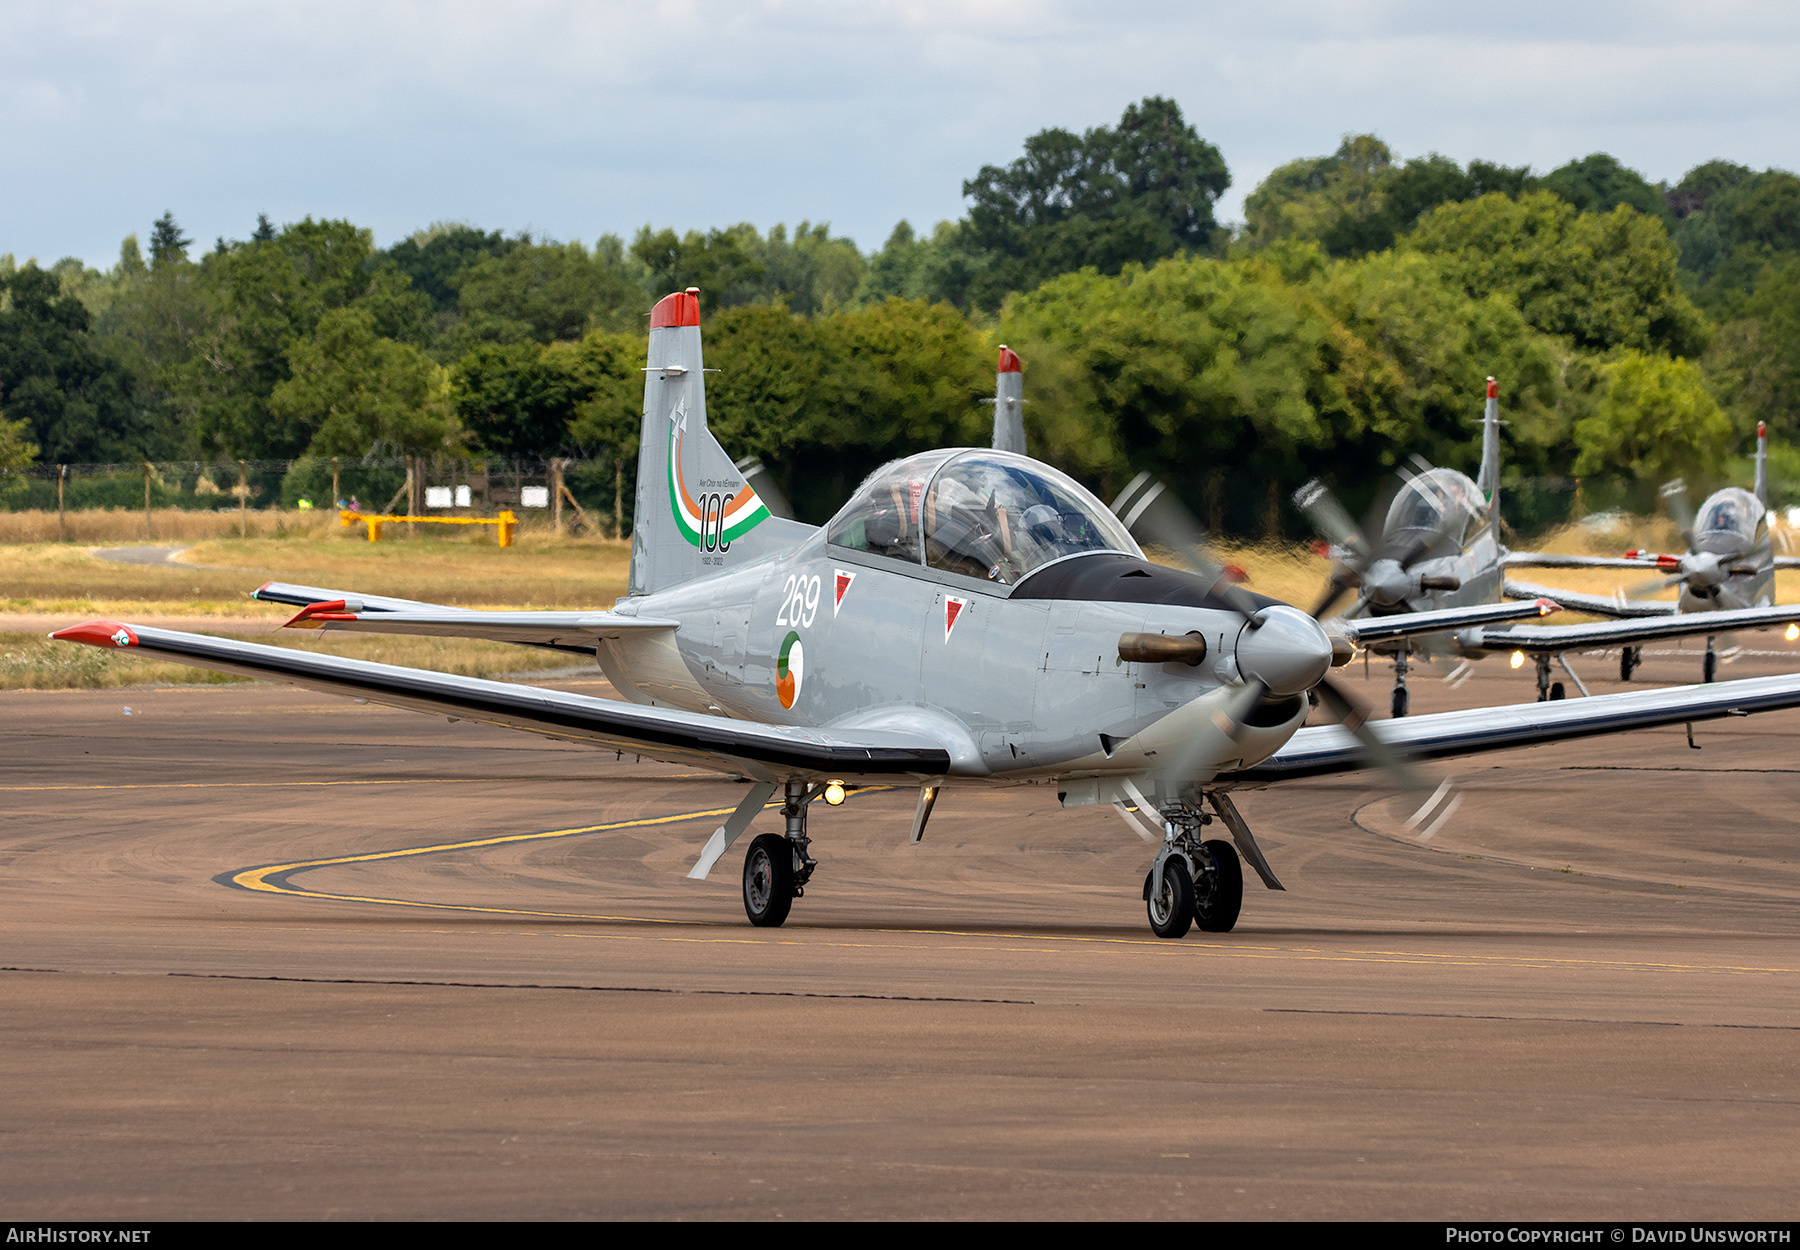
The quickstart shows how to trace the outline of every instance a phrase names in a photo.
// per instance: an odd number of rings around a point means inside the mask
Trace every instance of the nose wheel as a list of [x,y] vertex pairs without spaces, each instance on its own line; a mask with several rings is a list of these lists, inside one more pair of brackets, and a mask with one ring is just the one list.
[[807,809],[812,793],[804,783],[791,781],[786,784],[785,799],[782,811],[787,827],[786,835],[762,834],[753,839],[745,859],[743,877],[743,899],[747,918],[754,927],[780,927],[788,917],[794,899],[803,895],[805,886],[817,865],[808,853],[809,841],[806,832]]
[[1145,880],[1143,892],[1151,930],[1159,937],[1179,940],[1196,924],[1203,932],[1230,932],[1239,918],[1243,897],[1243,876],[1240,858],[1233,844],[1224,840],[1199,841],[1198,830],[1210,817],[1184,809],[1165,817],[1166,840]]

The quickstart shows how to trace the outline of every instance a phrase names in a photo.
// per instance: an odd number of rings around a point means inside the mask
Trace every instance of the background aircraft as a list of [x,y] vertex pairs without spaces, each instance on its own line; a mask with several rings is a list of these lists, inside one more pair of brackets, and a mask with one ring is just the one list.
[[[697,291],[667,296],[652,309],[628,595],[607,612],[486,612],[272,582],[257,597],[302,606],[289,625],[355,631],[471,636],[592,654],[626,702],[112,622],[76,625],[52,637],[110,647],[738,775],[751,781],[741,804],[705,845],[690,876],[703,878],[779,791],[784,832],[755,836],[744,859],[742,900],[752,924],[779,925],[816,871],[807,821],[813,800],[841,801],[846,786],[900,781],[919,787],[911,838],[919,840],[944,785],[1035,783],[1053,787],[1064,807],[1110,803],[1156,848],[1143,888],[1150,926],[1163,937],[1233,928],[1243,899],[1239,851],[1269,888],[1282,888],[1231,798],[1231,790],[1384,763],[1406,790],[1427,791],[1398,750],[1435,757],[1800,705],[1800,675],[1608,696],[1533,711],[1513,706],[1420,717],[1380,733],[1326,675],[1344,657],[1312,614],[1237,587],[1200,554],[1194,571],[1152,564],[1116,517],[1071,478],[1018,452],[980,448],[933,450],[879,468],[824,528],[776,517],[708,432]],[[1428,835],[1454,808],[1446,781],[1421,805],[1410,823]],[[1315,699],[1343,724],[1301,729]],[[1205,836],[1216,818],[1230,840]]]
[[[1489,377],[1483,424],[1483,453],[1477,481],[1444,467],[1409,474],[1392,500],[1363,527],[1357,526],[1321,483],[1312,481],[1295,494],[1295,502],[1332,546],[1338,565],[1332,585],[1340,594],[1355,588],[1359,596],[1345,617],[1352,638],[1394,661],[1391,715],[1402,718],[1408,711],[1407,677],[1412,643],[1403,636],[1387,639],[1364,629],[1362,623],[1437,612],[1451,631],[1442,650],[1469,660],[1512,651],[1535,658],[1539,700],[1562,697],[1561,684],[1549,682],[1553,658],[1587,694],[1566,657],[1567,651],[1616,646],[1626,649],[1621,670],[1628,676],[1642,642],[1703,634],[1710,636],[1703,680],[1712,681],[1715,673],[1711,636],[1731,628],[1764,628],[1800,621],[1800,605],[1773,606],[1768,536],[1759,497],[1740,490],[1718,492],[1703,511],[1704,551],[1676,572],[1690,579],[1708,608],[1731,605],[1730,617],[1676,617],[1676,606],[1590,595],[1507,581],[1504,570],[1515,567],[1630,567],[1655,570],[1666,556],[1627,560],[1509,551],[1499,542],[1499,426],[1497,382]],[[1593,614],[1627,618],[1655,616],[1657,620],[1623,619],[1572,626],[1501,625],[1457,615],[1500,600],[1503,593]],[[1735,589],[1707,580],[1713,573],[1746,579]],[[1760,438],[1758,484],[1764,482]]]
[[[1621,616],[1671,616],[1772,608],[1777,568],[1800,568],[1800,558],[1774,556],[1769,524],[1766,425],[1758,424],[1753,490],[1729,487],[1716,491],[1703,502],[1697,520],[1687,501],[1685,483],[1679,479],[1664,486],[1660,494],[1688,545],[1687,553],[1675,555],[1632,550],[1619,557],[1560,556],[1543,553],[1514,553],[1504,559],[1507,567],[1590,568],[1633,569],[1662,575],[1618,595],[1611,614]],[[1719,618],[1702,618],[1690,632],[1708,634],[1702,672],[1704,681],[1714,681],[1717,664],[1715,637],[1731,627]],[[1621,654],[1620,680],[1628,680],[1639,661],[1639,646],[1624,645]],[[1755,627],[1793,619],[1784,609],[1749,618]],[[1639,599],[1635,595],[1679,586],[1681,592],[1675,601]],[[1556,590],[1508,581],[1508,593],[1562,594]]]

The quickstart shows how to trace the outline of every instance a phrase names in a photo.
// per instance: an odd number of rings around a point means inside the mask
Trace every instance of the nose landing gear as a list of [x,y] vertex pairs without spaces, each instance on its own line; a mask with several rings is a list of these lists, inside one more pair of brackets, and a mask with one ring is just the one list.
[[1213,818],[1183,806],[1165,813],[1165,841],[1145,879],[1143,893],[1151,930],[1159,937],[1174,939],[1184,937],[1195,924],[1204,932],[1230,932],[1241,913],[1243,890],[1242,866],[1236,849],[1228,840],[1201,840],[1199,830]]
[[747,918],[756,927],[778,927],[787,919],[794,899],[800,897],[817,864],[808,854],[809,842],[806,832],[807,805],[811,797],[810,789],[805,783],[788,781],[782,811],[787,827],[785,836],[765,833],[754,838],[746,855],[743,879],[743,897]]

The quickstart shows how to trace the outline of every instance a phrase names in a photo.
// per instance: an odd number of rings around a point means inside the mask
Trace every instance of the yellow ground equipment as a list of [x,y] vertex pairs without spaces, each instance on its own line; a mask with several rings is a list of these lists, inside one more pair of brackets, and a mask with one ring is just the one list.
[[503,511],[494,518],[417,516],[403,515],[373,515],[344,510],[339,510],[340,524],[349,526],[360,523],[367,527],[367,535],[370,542],[380,542],[382,526],[386,523],[414,523],[460,525],[485,525],[497,527],[498,547],[510,548],[518,520],[512,510]]

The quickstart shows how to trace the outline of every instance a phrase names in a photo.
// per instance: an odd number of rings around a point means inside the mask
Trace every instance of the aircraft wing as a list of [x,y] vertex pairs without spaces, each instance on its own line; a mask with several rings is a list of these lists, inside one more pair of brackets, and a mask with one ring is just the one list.
[[284,627],[395,634],[476,638],[592,655],[599,640],[635,633],[672,631],[679,627],[678,621],[599,611],[573,612],[534,611],[516,612],[482,611],[318,588],[271,583],[254,592],[257,599],[305,605]]
[[[1383,740],[1420,758],[1452,757],[1619,732],[1800,707],[1800,673],[1779,676],[1618,693],[1572,700],[1526,703],[1430,714],[1380,722],[1374,727]],[[1281,750],[1253,768],[1231,775],[1232,780],[1257,785],[1355,770],[1369,764],[1361,745],[1338,725],[1301,728]]]
[[1504,593],[1513,597],[1541,596],[1550,598],[1567,610],[1620,618],[1656,617],[1674,615],[1679,609],[1674,600],[1627,599],[1621,595],[1612,597],[1587,594],[1508,580],[1504,583]]
[[1465,646],[1496,651],[1523,651],[1529,653],[1548,653],[1629,645],[1675,637],[1723,634],[1734,630],[1768,628],[1800,621],[1800,604],[1686,613],[1651,619],[1617,620],[1562,626],[1510,626],[1505,628],[1476,630],[1474,639],[1465,641]]
[[950,756],[944,745],[919,732],[883,730],[826,731],[764,724],[555,691],[513,683],[465,677],[163,629],[96,621],[58,631],[51,638],[149,655],[192,666],[290,684],[415,711],[437,714],[769,781],[791,776],[827,779],[942,777],[950,772]]
[[1540,597],[1531,601],[1478,605],[1421,612],[1408,612],[1387,616],[1333,620],[1327,627],[1332,632],[1338,632],[1360,646],[1407,637],[1465,629],[1475,626],[1542,617],[1557,610],[1559,603],[1548,598]]
[[1656,569],[1655,560],[1632,557],[1604,557],[1532,552],[1510,552],[1499,560],[1503,568],[1525,567],[1577,569],[1582,568],[1605,568]]
[[1773,567],[1778,570],[1789,569],[1800,569],[1800,557],[1782,556],[1773,557]]

